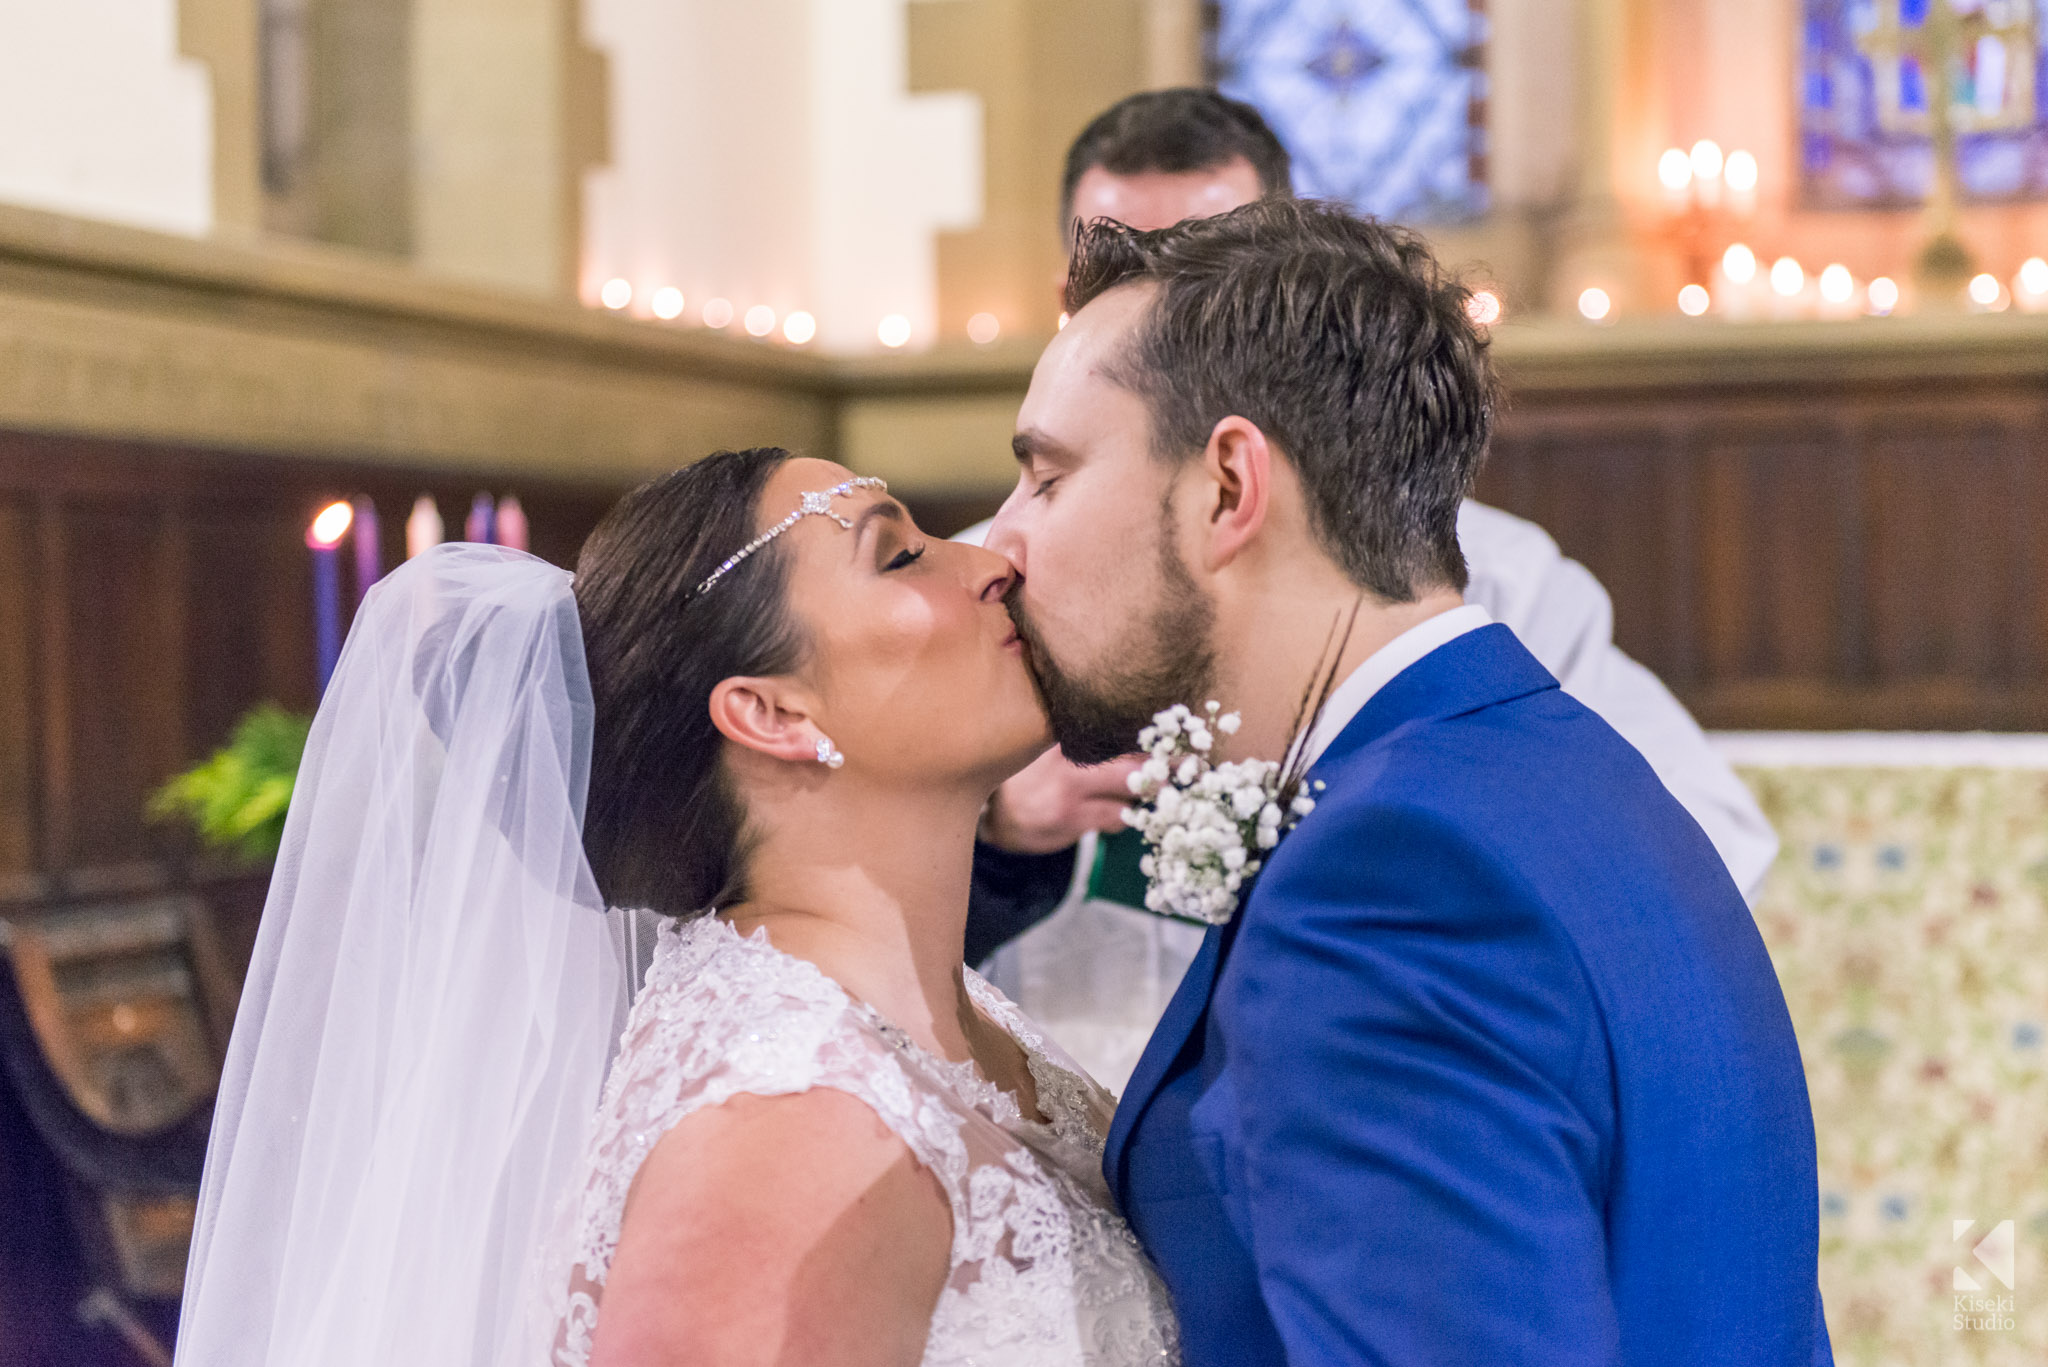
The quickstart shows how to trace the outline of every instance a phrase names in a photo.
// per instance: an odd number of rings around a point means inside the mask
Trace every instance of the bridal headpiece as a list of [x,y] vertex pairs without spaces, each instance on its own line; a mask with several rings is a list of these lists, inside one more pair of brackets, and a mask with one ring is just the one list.
[[821,516],[829,518],[848,530],[853,530],[854,522],[833,510],[832,501],[860,488],[871,488],[887,492],[887,482],[877,477],[856,477],[825,490],[804,492],[798,508],[724,561],[697,588],[693,596],[701,596],[743,561],[808,516]]

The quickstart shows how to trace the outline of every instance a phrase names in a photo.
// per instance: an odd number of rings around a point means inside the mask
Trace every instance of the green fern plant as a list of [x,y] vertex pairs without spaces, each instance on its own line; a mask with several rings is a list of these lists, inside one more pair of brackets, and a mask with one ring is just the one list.
[[280,849],[285,819],[312,719],[266,702],[239,720],[228,744],[191,769],[172,778],[149,799],[148,812],[152,820],[187,819],[204,844],[250,866],[273,860]]

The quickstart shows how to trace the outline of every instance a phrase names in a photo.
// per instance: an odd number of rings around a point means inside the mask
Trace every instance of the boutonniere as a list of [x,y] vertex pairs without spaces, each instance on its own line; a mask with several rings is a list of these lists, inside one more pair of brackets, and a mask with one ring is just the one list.
[[1200,714],[1181,704],[1158,713],[1138,738],[1147,759],[1128,781],[1137,802],[1123,812],[1124,821],[1141,833],[1148,850],[1140,865],[1149,882],[1145,903],[1151,911],[1215,925],[1226,923],[1236,911],[1242,889],[1284,835],[1316,807],[1300,772],[1284,772],[1282,763],[1253,759],[1215,763],[1211,757],[1218,736],[1236,733],[1241,719],[1211,700]]

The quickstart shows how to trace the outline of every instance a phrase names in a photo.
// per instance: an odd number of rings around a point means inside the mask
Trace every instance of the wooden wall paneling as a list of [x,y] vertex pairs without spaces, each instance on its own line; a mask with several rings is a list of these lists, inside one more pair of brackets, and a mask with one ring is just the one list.
[[[1772,426],[1711,426],[1700,437],[1701,502],[1700,591],[1701,702],[1740,698],[1752,681],[1770,680],[1791,705],[1838,675],[1844,654],[1853,654],[1857,634],[1841,568],[1854,537],[1842,522],[1840,441],[1824,431],[1796,432]],[[1734,713],[1706,719],[1741,726],[1747,706],[1738,705]]]
[[182,491],[162,500],[157,507],[151,577],[144,594],[152,615],[145,641],[154,655],[147,715],[154,750],[148,758],[158,774],[168,774],[182,767],[191,753],[186,703],[190,693],[189,625],[191,596],[188,590],[191,553],[187,497]]
[[1658,673],[1671,671],[1677,634],[1665,609],[1671,601],[1676,541],[1668,521],[1669,487],[1681,472],[1673,465],[1664,432],[1647,426],[1599,432],[1568,448],[1576,472],[1553,491],[1547,526],[1578,549],[1574,553],[1602,583],[1627,583],[1631,592],[1614,600],[1614,638]]
[[2014,534],[2021,549],[2020,569],[2022,578],[2016,597],[2016,616],[2013,626],[2013,678],[2038,687],[2048,686],[2048,396],[2016,410],[2013,418],[2017,491]]
[[72,852],[71,814],[73,807],[72,725],[70,618],[66,603],[68,558],[63,499],[58,492],[46,491],[37,498],[38,568],[35,598],[38,619],[37,684],[40,720],[38,753],[42,793],[39,831],[42,841],[39,864],[46,877],[67,866]]
[[0,492],[0,897],[32,895],[37,879],[37,819],[40,787],[36,770],[35,735],[36,690],[33,675],[34,595],[32,561],[36,543],[36,515],[32,500]]
[[183,760],[180,610],[166,606],[184,582],[169,561],[163,497],[96,497],[67,500],[63,608],[68,614],[68,675],[72,806],[68,819],[73,838],[65,871],[71,891],[92,895],[150,886],[160,881],[147,864],[155,850],[143,813],[148,793]]
[[186,762],[195,761],[226,741],[236,721],[254,704],[267,700],[300,710],[312,706],[312,640],[307,616],[310,591],[306,551],[280,530],[268,503],[245,498],[194,497],[187,512],[191,531],[186,570],[188,685],[185,696]]
[[1660,420],[1632,414],[1619,421],[1587,420],[1565,412],[1540,417],[1503,435],[1482,476],[1476,497],[1536,522],[1604,585],[1627,584],[1625,593],[1613,593],[1615,642],[1674,685],[1697,674],[1696,595],[1693,465],[1686,414],[1667,414]]
[[2000,643],[2013,622],[2022,559],[2012,525],[2014,472],[2001,424],[1981,420],[1936,426],[1919,420],[1904,426],[1879,422],[1869,436],[1864,464],[1868,487],[1865,590],[1868,596],[1873,674],[1878,682],[2009,678]]
[[1663,486],[1662,533],[1666,560],[1663,651],[1658,672],[1667,685],[1682,692],[1691,691],[1702,675],[1702,653],[1699,649],[1702,537],[1699,502],[1702,467],[1696,414],[1689,411],[1668,415],[1664,454],[1670,473]]

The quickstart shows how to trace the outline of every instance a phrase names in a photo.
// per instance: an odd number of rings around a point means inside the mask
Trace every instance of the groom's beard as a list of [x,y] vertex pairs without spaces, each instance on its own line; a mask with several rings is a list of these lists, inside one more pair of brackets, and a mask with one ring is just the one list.
[[1123,663],[1100,678],[1085,678],[1064,668],[1028,616],[1022,597],[1022,581],[1014,582],[1004,600],[1027,650],[1027,662],[1039,690],[1054,736],[1068,759],[1082,765],[1100,764],[1136,750],[1138,735],[1156,713],[1180,702],[1198,710],[1204,703],[1214,677],[1213,608],[1179,558],[1169,535],[1161,534],[1160,597],[1129,632],[1130,649],[1118,651]]

